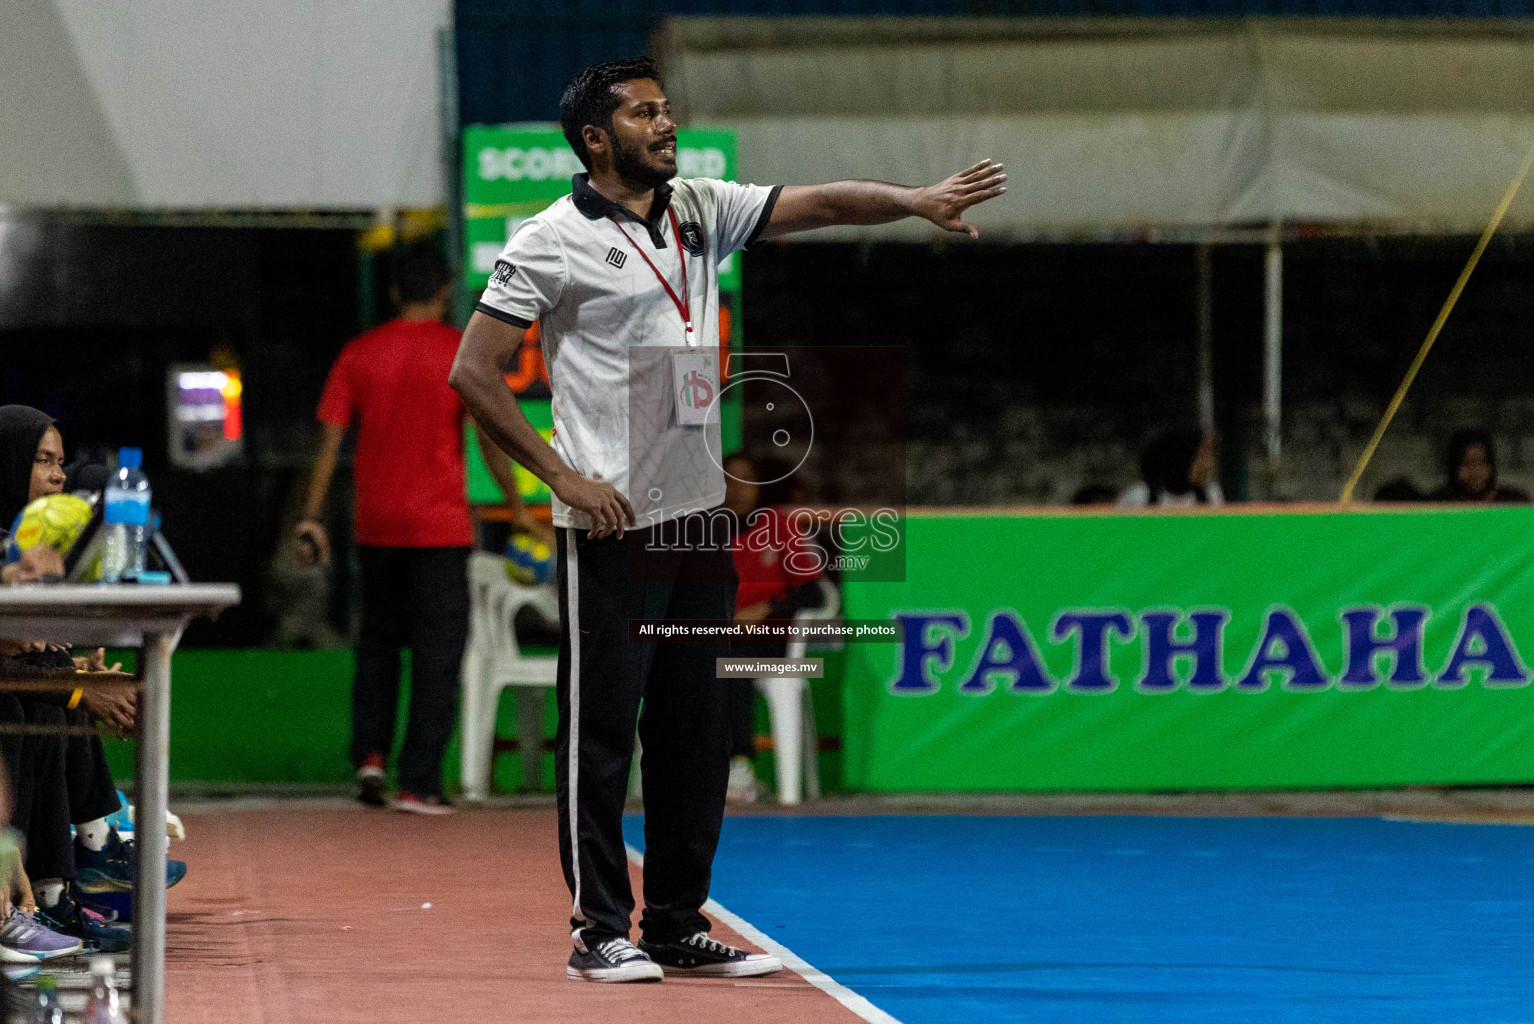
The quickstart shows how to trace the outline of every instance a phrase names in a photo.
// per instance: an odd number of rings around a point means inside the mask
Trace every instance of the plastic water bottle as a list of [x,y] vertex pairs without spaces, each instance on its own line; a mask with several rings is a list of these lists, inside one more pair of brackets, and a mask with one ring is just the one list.
[[142,450],[124,446],[118,453],[118,469],[105,489],[103,523],[106,532],[102,564],[102,581],[109,583],[134,580],[144,568],[149,535],[151,492],[149,483],[142,471]]
[[126,1024],[126,1020],[115,985],[115,965],[112,957],[100,956],[89,961],[92,981],[92,991],[85,1008],[83,1016],[84,1024]]
[[32,1019],[38,1024],[64,1024],[65,1018],[58,996],[57,987],[57,979],[51,974],[38,977],[36,991],[36,1001]]

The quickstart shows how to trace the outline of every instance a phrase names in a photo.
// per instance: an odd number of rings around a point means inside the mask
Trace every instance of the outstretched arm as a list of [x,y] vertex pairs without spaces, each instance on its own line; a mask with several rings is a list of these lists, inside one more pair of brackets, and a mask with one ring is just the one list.
[[584,478],[566,465],[529,422],[503,378],[506,369],[522,344],[525,330],[476,311],[467,326],[449,376],[449,384],[458,392],[474,421],[497,447],[542,480],[565,505],[591,516],[592,528],[587,536],[604,537],[615,531],[621,538],[625,526],[635,522],[630,502],[609,483]]
[[1004,166],[986,159],[938,183],[923,187],[909,187],[868,180],[847,180],[812,186],[787,186],[782,189],[761,239],[771,239],[795,232],[836,225],[876,225],[914,216],[921,217],[946,230],[978,238],[978,229],[961,218],[969,207],[1006,193]]

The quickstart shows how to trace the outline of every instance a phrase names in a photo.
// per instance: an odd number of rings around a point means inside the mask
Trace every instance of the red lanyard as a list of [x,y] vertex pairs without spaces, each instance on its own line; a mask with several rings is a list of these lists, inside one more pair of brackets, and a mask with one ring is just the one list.
[[682,275],[682,298],[678,296],[666,279],[650,259],[621,226],[615,217],[611,221],[629,243],[641,256],[662,285],[666,293],[673,302],[683,320],[690,344],[693,329],[690,314],[690,294],[688,290],[688,283],[686,263],[686,253],[681,244],[677,219],[673,210],[668,207],[667,212],[671,222],[681,265]]

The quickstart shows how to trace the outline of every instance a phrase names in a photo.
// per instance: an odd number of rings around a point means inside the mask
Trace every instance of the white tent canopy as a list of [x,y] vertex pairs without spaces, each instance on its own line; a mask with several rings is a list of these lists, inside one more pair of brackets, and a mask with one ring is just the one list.
[[449,0],[274,0],[244,5],[165,0],[102,3],[97,0],[3,0],[0,17],[0,207],[49,208],[317,210],[432,206],[444,201],[436,29],[449,23]]
[[[1479,231],[1534,136],[1534,23],[1505,21],[914,19],[683,19],[668,21],[658,40],[670,95],[687,123],[738,126],[741,175],[762,183],[804,183],[846,177],[927,183],[985,156],[1006,162],[1012,179],[1007,199],[977,208],[973,218],[991,238],[1182,232],[1210,234],[1245,225],[1306,222],[1382,231]],[[931,228],[909,221],[879,229],[885,237],[923,238]],[[1508,226],[1534,227],[1533,200],[1515,205]]]

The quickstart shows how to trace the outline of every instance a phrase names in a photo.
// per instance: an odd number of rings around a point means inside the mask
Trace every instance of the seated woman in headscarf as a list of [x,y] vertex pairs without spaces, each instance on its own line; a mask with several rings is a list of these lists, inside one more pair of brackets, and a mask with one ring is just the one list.
[[[0,721],[54,728],[54,733],[27,732],[21,744],[0,744],[16,787],[13,822],[27,837],[26,871],[32,879],[41,921],[54,930],[91,942],[104,952],[125,949],[130,937],[125,929],[113,927],[83,904],[74,881],[90,882],[91,891],[123,890],[132,887],[131,847],[121,841],[105,819],[121,808],[94,722],[100,720],[123,734],[133,729],[136,704],[133,696],[87,687],[72,694],[47,692],[0,695]],[[0,520],[9,525],[28,503],[63,490],[65,478],[62,435],[52,419],[37,409],[14,405],[0,407]],[[38,638],[0,639],[0,675],[18,676],[104,667],[100,650],[77,662],[67,647]]]
[[1451,438],[1447,458],[1445,484],[1428,495],[1429,500],[1451,502],[1524,503],[1530,502],[1530,494],[1518,488],[1499,485],[1494,444],[1488,431],[1474,428],[1457,431]]
[[[8,532],[18,513],[34,498],[61,490],[64,480],[62,438],[49,417],[37,410],[22,406],[0,406],[0,548],[8,539]],[[63,574],[63,558],[49,546],[37,545],[24,552],[19,562],[7,564],[0,568],[0,582],[7,585],[39,581],[49,575],[58,576]]]

